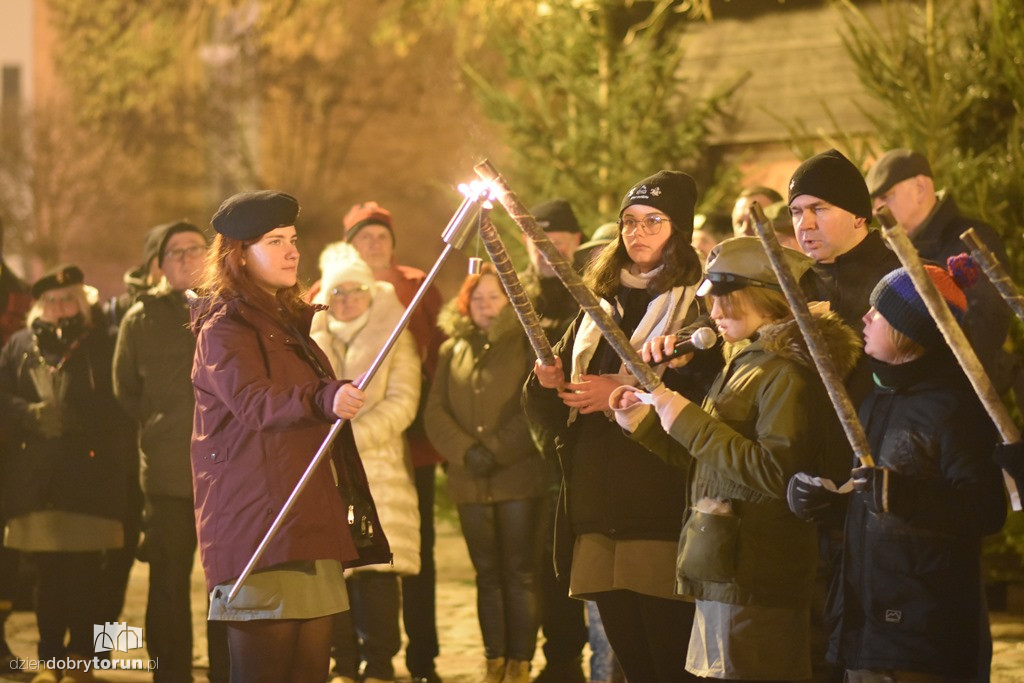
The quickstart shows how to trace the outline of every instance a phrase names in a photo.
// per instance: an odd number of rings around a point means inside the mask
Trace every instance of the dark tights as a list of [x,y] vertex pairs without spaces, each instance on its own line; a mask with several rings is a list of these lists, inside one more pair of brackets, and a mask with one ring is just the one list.
[[655,597],[624,590],[615,590],[594,594],[608,640],[630,683],[682,683],[700,680],[685,670],[687,652],[695,608],[693,603]]
[[260,620],[244,622],[227,622],[228,640],[231,664],[230,683],[325,683],[329,672],[331,635],[334,615],[314,619]]

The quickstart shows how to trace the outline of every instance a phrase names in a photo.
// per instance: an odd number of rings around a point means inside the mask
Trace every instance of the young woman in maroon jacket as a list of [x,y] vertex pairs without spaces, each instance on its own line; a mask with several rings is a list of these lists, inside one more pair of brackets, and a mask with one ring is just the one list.
[[[250,576],[230,604],[226,597],[336,419],[352,420],[363,403],[364,393],[352,384],[335,379],[329,361],[308,336],[313,308],[302,301],[297,280],[298,253],[295,223],[299,208],[295,199],[281,192],[261,192],[237,194],[224,202],[211,221],[218,234],[210,252],[201,299],[194,302],[192,319],[197,345],[192,377],[197,400],[191,452],[199,545],[211,601],[210,619],[228,622],[232,682],[325,681],[328,673],[332,616],[349,608],[342,565],[359,559],[330,463],[324,462],[313,475]],[[337,455],[340,448],[355,448],[348,423],[334,452],[335,472],[358,485],[366,483],[362,467],[345,467]]]

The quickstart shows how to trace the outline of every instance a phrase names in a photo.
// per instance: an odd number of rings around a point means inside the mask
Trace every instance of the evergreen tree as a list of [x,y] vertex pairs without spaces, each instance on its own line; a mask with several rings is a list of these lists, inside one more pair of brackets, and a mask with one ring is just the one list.
[[[849,34],[845,41],[861,80],[876,104],[867,111],[876,128],[879,151],[900,146],[919,150],[931,160],[937,187],[950,189],[965,214],[976,216],[995,226],[1005,240],[1011,263],[1005,265],[1018,286],[1024,285],[1024,127],[1024,6],[1017,0],[925,0],[884,2],[884,22],[873,23],[849,0],[843,0]],[[989,580],[1021,580],[1024,551],[1024,515],[1011,515],[1001,534],[987,541],[986,558]],[[1015,346],[1021,348],[1020,324],[1013,330]],[[1019,410],[1023,396],[1015,396]]]
[[461,64],[487,116],[498,125],[508,149],[507,157],[495,161],[527,205],[560,195],[570,201],[586,227],[615,218],[622,195],[636,180],[664,168],[683,170],[697,176],[702,196],[715,179],[715,170],[707,158],[707,131],[737,83],[723,86],[709,97],[693,97],[679,67],[685,55],[683,38],[687,21],[704,12],[703,3],[673,1],[633,2],[629,0],[575,0],[571,2],[498,3],[485,8],[469,3],[462,13]]
[[884,21],[872,22],[851,0],[843,0],[849,32],[845,42],[858,70],[859,77],[875,104],[866,110],[875,127],[880,152],[897,146],[918,149],[931,160],[937,187],[950,188],[964,212],[989,222],[1001,232],[1011,256],[1010,271],[1024,276],[1024,175],[1020,171],[1024,158],[1024,35],[1024,8],[1018,0],[944,0],[884,1]]

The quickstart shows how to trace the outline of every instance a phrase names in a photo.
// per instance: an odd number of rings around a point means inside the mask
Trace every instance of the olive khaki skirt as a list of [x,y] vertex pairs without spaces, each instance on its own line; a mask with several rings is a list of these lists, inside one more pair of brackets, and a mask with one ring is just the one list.
[[227,599],[235,581],[218,584],[210,593],[209,621],[246,621],[268,619],[313,619],[349,610],[348,597],[342,567],[338,560],[323,560],[284,563],[252,573],[229,605]]

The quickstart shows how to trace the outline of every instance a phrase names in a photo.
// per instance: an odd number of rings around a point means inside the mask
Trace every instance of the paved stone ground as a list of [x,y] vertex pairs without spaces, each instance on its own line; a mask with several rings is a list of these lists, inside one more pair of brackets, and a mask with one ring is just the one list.
[[[457,526],[451,519],[441,518],[438,522],[436,560],[438,567],[438,619],[442,653],[437,662],[437,668],[446,683],[475,683],[484,656],[476,618],[475,593],[472,568],[465,545]],[[208,663],[206,655],[205,620],[206,597],[202,574],[197,557],[192,583],[193,619],[196,633],[194,674],[196,683],[207,683],[206,670]],[[7,639],[16,656],[34,658],[37,635],[34,614],[27,612],[16,612],[7,620]],[[140,627],[144,625],[148,565],[137,562],[132,571],[122,620],[129,626]],[[135,682],[151,681],[151,675],[137,671],[100,672],[98,678],[104,681]],[[395,660],[399,683],[410,680],[404,665],[404,657],[400,654]],[[30,681],[31,674],[12,674],[2,671],[0,681]],[[133,659],[149,659],[144,648],[131,653]],[[536,670],[543,665],[543,657],[539,650],[534,665]]]
[[[447,517],[438,520],[437,562],[438,566],[438,614],[442,653],[437,662],[439,672],[447,683],[474,683],[479,680],[482,646],[476,619],[475,594],[472,570],[465,545],[455,524]],[[1024,682],[1024,615],[993,614],[992,619],[992,633],[995,641],[992,680],[998,683]],[[198,566],[193,575],[193,606],[196,637],[195,683],[206,683],[205,598],[202,576]],[[122,619],[130,626],[141,627],[144,623],[145,596],[148,573],[148,565],[137,562],[132,572],[125,610]],[[7,638],[16,654],[22,657],[34,657],[36,636],[34,614],[18,611],[7,622]],[[131,683],[149,682],[151,675],[137,671],[101,672],[98,678],[104,681]],[[0,672],[0,681],[17,681],[23,683],[31,679],[31,674]],[[409,679],[400,655],[395,661],[400,683]],[[533,669],[538,672],[544,661],[539,647]],[[138,659],[148,659],[143,648],[132,655]]]

